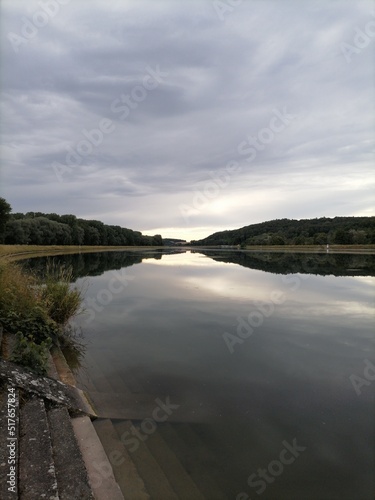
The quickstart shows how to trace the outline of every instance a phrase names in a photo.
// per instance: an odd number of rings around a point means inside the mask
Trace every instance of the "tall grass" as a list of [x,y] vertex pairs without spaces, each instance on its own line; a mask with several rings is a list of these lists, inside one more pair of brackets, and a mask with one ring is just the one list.
[[41,298],[48,314],[54,321],[60,325],[65,326],[71,317],[77,314],[82,302],[82,291],[75,287],[70,287],[73,280],[73,272],[71,267],[67,267],[49,262],[47,265],[46,276],[41,291]]
[[78,312],[82,301],[82,291],[71,285],[73,278],[72,269],[48,263],[46,273],[43,279],[12,262],[2,262],[0,266],[0,324],[6,332],[16,334],[16,345],[12,359],[17,362],[33,369],[38,373],[45,373],[47,355],[52,344],[58,344],[62,339],[65,345],[74,342],[74,338],[70,334],[64,335],[68,321]]
[[38,279],[31,273],[26,273],[17,265],[13,263],[8,263],[2,262],[0,265],[0,312],[6,313],[12,311],[17,311],[26,315],[30,313],[34,308],[40,304],[41,296],[41,291],[38,285]]

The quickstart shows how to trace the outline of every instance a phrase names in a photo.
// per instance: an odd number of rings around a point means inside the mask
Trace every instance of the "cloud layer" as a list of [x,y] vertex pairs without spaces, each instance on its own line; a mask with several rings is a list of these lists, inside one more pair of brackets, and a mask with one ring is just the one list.
[[168,237],[199,238],[216,231],[282,217],[297,218],[344,215],[374,215],[373,141],[374,133],[372,84],[374,75],[375,14],[372,1],[327,2],[198,0],[193,1],[159,0],[97,0],[88,2],[81,0],[2,1],[2,53],[1,82],[2,150],[1,193],[17,211],[65,212]]

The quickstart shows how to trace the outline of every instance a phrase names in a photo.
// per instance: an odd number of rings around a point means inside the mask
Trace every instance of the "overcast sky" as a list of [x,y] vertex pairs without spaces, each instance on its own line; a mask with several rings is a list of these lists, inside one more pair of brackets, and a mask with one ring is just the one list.
[[14,212],[40,211],[72,214],[167,237],[197,239],[218,231],[278,218],[306,218],[352,215],[374,215],[374,91],[375,7],[373,1],[203,0],[2,0],[1,5],[1,113],[2,141],[0,194],[10,202]]

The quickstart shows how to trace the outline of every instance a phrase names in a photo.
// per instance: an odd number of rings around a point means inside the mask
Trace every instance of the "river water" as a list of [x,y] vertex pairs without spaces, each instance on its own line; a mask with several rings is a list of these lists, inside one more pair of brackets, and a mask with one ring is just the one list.
[[[212,475],[225,498],[238,499],[358,500],[372,499],[374,494],[374,402],[375,372],[374,345],[374,292],[375,256],[268,254],[222,251],[183,251],[165,253],[150,251],[143,252],[111,252],[60,257],[54,259],[73,265],[77,278],[76,284],[85,288],[85,312],[74,320],[84,336],[88,363],[83,362],[82,373],[98,382],[98,374],[115,387],[114,394],[125,393],[146,394],[156,401],[171,402],[167,420],[177,431],[187,425],[195,437],[196,461],[203,472]],[[33,266],[44,266],[45,259],[32,259]],[[145,440],[153,424],[142,432]],[[140,430],[145,414],[135,424]],[[218,498],[214,492],[210,495],[205,498]]]

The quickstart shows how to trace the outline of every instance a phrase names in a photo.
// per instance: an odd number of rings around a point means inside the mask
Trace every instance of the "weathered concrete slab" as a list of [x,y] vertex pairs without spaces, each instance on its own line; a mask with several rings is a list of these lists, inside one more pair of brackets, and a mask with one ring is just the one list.
[[85,394],[80,390],[74,387],[68,386],[60,381],[45,377],[41,377],[29,370],[4,360],[0,360],[0,379],[7,382],[14,387],[18,387],[44,398],[48,400],[67,407],[72,411],[89,415],[95,417],[96,415],[86,398]]
[[31,393],[25,402],[21,405],[20,412],[20,447],[19,470],[19,495],[22,500],[33,500],[41,498],[47,498],[50,500],[59,500],[57,486],[48,422],[43,399]]
[[49,408],[47,413],[49,424],[58,489],[59,499],[64,500],[80,499],[81,500],[93,500],[94,496],[90,486],[85,466],[83,460],[72,426],[69,414],[66,408],[62,407]]
[[[19,390],[5,385],[0,388],[0,499],[5,500],[14,500],[18,499],[18,477],[19,463],[18,459],[19,441]],[[7,389],[12,389],[9,393]],[[15,485],[13,482],[15,477]],[[11,394],[9,399],[8,394]]]

